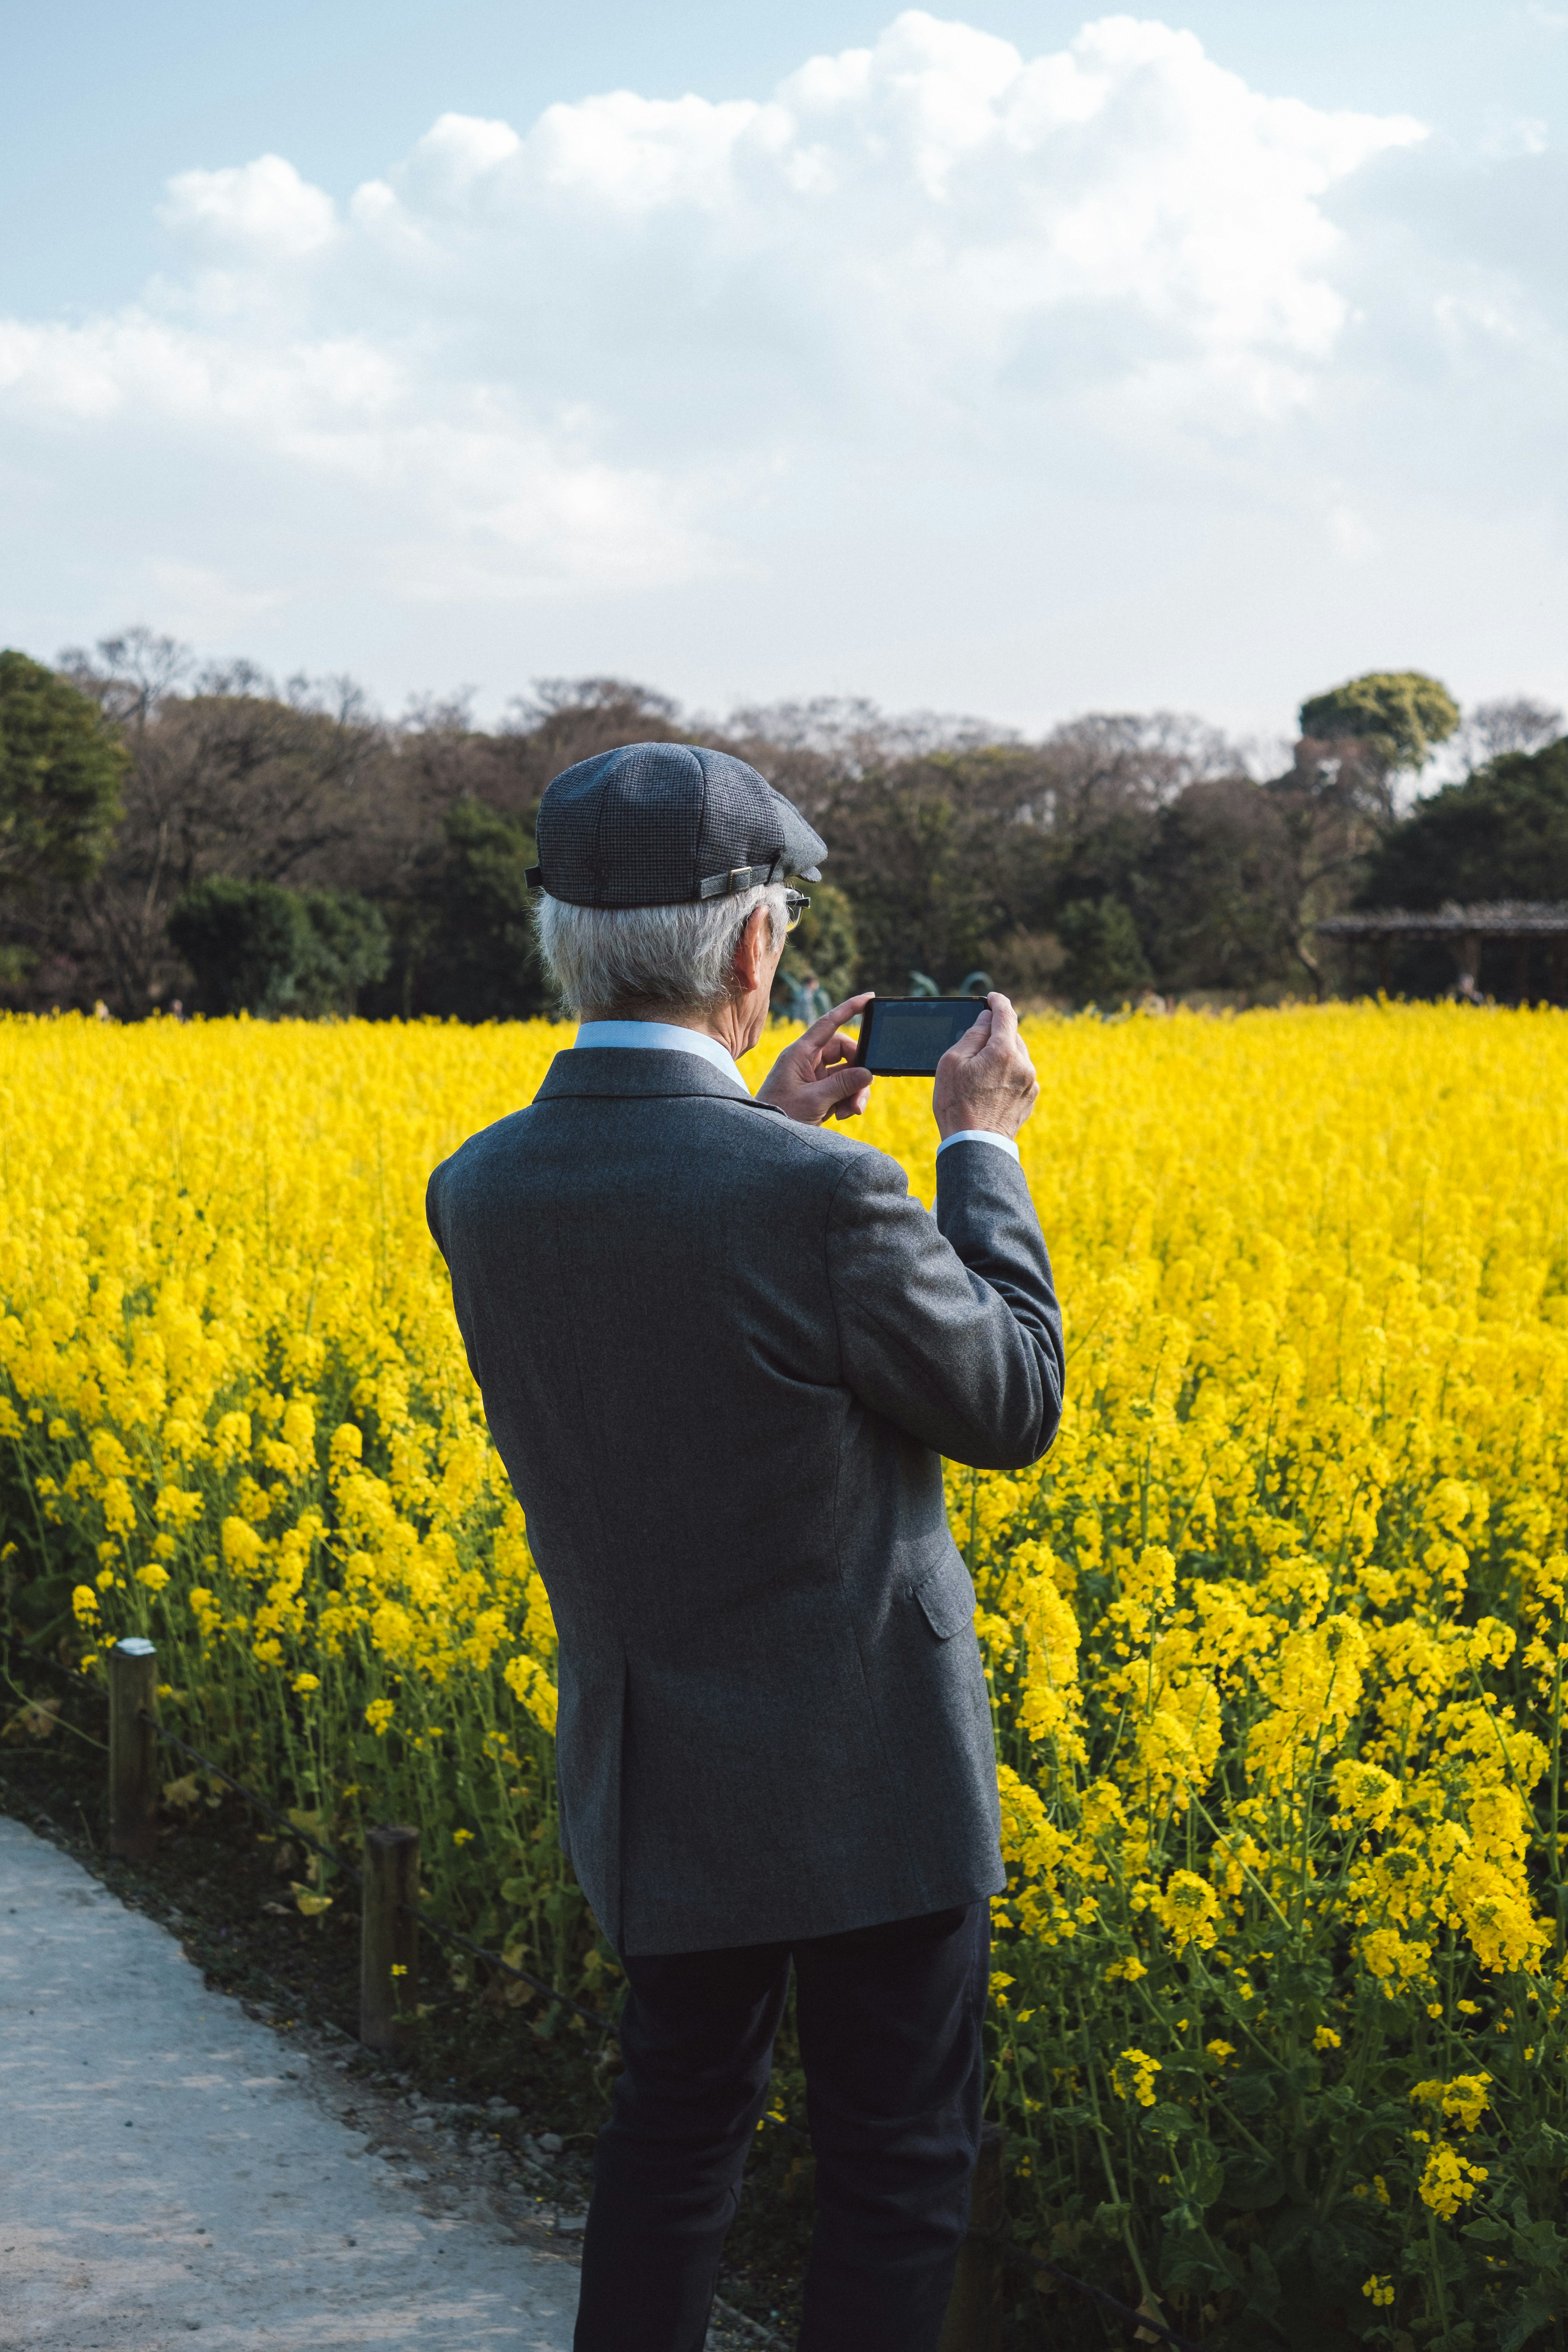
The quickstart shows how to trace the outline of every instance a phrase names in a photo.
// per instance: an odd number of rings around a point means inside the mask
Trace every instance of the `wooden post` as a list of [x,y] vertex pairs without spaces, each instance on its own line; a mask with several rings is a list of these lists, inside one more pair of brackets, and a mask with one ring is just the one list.
[[361,2042],[369,2049],[390,2053],[408,2049],[416,2032],[418,1990],[418,1924],[412,1915],[418,1899],[418,1829],[407,1825],[371,1828],[364,1840],[362,1927]]
[[952,2290],[939,2345],[939,2352],[1001,2352],[1005,2265],[1003,2245],[1005,2220],[1003,2172],[1003,2132],[998,2125],[983,2126],[979,2157],[972,2182],[968,2235],[961,2250]]
[[157,1793],[155,1732],[150,1720],[157,1713],[157,1678],[155,1645],[140,1636],[120,1640],[108,1653],[110,1706],[109,1780],[109,1853],[141,1863],[155,1858],[157,1848],[156,1818]]

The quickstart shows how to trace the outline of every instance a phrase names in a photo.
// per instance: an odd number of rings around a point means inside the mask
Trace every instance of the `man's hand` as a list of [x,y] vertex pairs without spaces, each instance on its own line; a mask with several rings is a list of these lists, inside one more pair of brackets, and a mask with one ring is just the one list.
[[858,1039],[839,1030],[838,1023],[863,1011],[875,992],[868,992],[846,1001],[820,1018],[782,1054],[758,1092],[758,1097],[800,1123],[816,1125],[829,1118],[845,1118],[859,1115],[864,1109],[872,1083],[871,1073],[853,1066]]
[[1031,1113],[1039,1092],[1038,1079],[1018,1030],[1017,1017],[1007,997],[994,992],[973,1025],[943,1055],[937,1066],[933,1093],[933,1110],[942,1139],[967,1129],[985,1129],[1013,1139]]

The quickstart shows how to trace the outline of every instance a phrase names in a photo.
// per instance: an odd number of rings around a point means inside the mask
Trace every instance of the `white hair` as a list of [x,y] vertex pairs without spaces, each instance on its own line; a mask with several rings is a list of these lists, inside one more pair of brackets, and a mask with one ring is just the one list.
[[533,913],[545,967],[564,1008],[581,1019],[652,1009],[712,1013],[732,995],[732,961],[745,924],[759,905],[768,908],[770,950],[781,946],[787,920],[784,886],[773,883],[709,901],[631,908],[602,908],[571,904],[540,892]]

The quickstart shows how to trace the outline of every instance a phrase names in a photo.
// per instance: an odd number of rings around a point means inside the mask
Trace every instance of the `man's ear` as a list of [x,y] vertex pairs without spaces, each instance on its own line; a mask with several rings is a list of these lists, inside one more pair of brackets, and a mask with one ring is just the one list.
[[732,968],[735,980],[742,993],[748,993],[758,985],[765,951],[764,941],[771,941],[771,929],[766,903],[758,906],[747,919],[737,943]]

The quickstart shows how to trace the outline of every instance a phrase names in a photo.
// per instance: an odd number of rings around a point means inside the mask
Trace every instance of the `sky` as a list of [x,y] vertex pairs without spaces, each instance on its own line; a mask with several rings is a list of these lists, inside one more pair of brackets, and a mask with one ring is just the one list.
[[63,51],[58,17],[10,12],[0,177],[0,638],[46,659],[136,621],[283,675],[351,673],[386,708],[468,687],[487,717],[540,677],[614,675],[650,683],[704,710],[831,694],[982,716],[1032,732],[1082,709],[1190,709],[1241,735],[1289,736],[1301,698],[1373,667],[1432,670],[1466,703],[1521,692],[1568,703],[1563,421],[1568,378],[1568,0],[1211,0],[1138,16],[989,0],[950,13],[805,0],[786,11],[592,0],[559,6],[153,0],[138,12],[82,0]]

